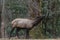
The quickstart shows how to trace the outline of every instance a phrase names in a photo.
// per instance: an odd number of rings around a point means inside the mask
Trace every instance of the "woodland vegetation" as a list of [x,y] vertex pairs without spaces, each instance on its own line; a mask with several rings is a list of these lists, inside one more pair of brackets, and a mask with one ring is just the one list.
[[[45,18],[37,25],[39,26],[36,26],[29,32],[30,36],[30,38],[35,39],[49,38],[59,38],[60,36],[60,0],[0,0],[0,38],[6,38],[7,37],[8,38],[12,27],[11,22],[13,19],[18,18],[27,18],[34,19],[35,17],[45,15]],[[19,30],[19,34],[21,38],[24,38],[26,33],[25,30],[21,30],[20,32]],[[14,30],[14,33],[13,31],[12,35],[14,38],[16,34],[16,30]]]

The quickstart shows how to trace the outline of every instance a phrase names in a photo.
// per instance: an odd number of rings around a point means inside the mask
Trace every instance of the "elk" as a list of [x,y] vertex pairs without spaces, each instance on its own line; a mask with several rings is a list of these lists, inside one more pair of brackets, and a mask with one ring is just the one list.
[[[36,26],[43,20],[45,16],[37,16],[37,17],[33,19],[29,19],[25,18],[27,19],[23,18],[18,18],[14,19],[11,23],[12,25],[12,29],[10,33],[10,38],[11,36],[11,35],[15,28],[17,28],[16,31],[16,35],[19,36],[18,33],[20,29],[26,29],[26,38],[29,38],[29,31]],[[19,37],[18,36],[18,38],[19,38]]]

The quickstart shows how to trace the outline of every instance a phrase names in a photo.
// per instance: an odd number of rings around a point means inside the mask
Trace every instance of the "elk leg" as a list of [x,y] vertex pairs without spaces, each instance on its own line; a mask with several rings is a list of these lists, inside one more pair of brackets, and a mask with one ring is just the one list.
[[17,28],[16,31],[16,35],[19,39],[20,38],[19,35],[20,28]]
[[11,32],[10,33],[9,40],[11,36],[11,35],[15,28],[16,27],[12,28]]
[[29,29],[27,29],[26,32],[26,39],[29,39]]

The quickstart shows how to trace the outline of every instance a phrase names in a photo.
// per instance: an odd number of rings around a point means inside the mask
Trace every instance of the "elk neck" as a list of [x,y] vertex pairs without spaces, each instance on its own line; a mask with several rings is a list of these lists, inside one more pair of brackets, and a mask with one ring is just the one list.
[[35,26],[39,24],[44,18],[46,16],[41,16],[37,17],[34,19],[33,26]]

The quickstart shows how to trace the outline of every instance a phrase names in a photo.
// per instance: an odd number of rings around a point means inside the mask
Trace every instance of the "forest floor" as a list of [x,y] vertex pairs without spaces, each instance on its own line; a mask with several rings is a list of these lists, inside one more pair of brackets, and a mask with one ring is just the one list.
[[[11,39],[7,38],[0,38],[0,40],[60,40],[60,38],[54,39],[19,39],[15,37],[11,37]],[[2,23],[2,28],[4,25],[4,23]]]
[[58,39],[20,39],[10,38],[12,39],[6,38],[0,38],[0,40],[60,40],[60,38]]

